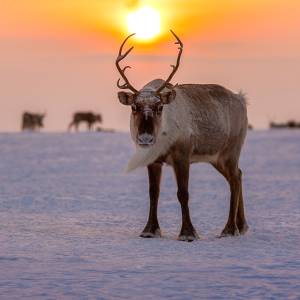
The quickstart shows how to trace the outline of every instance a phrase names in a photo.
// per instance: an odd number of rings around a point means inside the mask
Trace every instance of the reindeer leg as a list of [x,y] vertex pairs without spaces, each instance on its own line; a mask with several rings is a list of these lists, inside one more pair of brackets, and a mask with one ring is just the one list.
[[68,131],[69,133],[74,125],[74,122],[71,122],[68,127]]
[[[213,165],[226,179],[230,186],[231,195],[230,202],[230,208],[228,220],[226,225],[221,234],[221,237],[229,236],[230,235],[234,236],[239,235],[239,228],[237,224],[239,207],[240,205],[240,197],[242,194],[241,175],[241,171],[237,168],[235,163],[228,162],[226,163],[219,163]],[[241,221],[241,226],[244,219],[242,214],[242,210],[240,210],[240,217],[239,221]],[[240,208],[241,209],[244,207]]]
[[228,179],[230,187],[231,196],[230,201],[230,208],[228,220],[226,225],[221,234],[221,236],[226,236],[230,235],[235,236],[239,235],[239,230],[237,224],[237,215],[239,203],[239,199],[241,187],[241,173],[239,169],[235,168],[231,169],[230,167],[228,174]]
[[245,216],[243,199],[242,182],[242,171],[240,170],[239,169],[240,173],[240,178],[241,176],[240,185],[239,202],[237,216],[237,224],[239,231],[240,234],[244,234],[248,231],[249,227],[246,221]]
[[190,164],[189,162],[188,155],[183,154],[179,154],[176,159],[173,158],[173,166],[175,173],[178,188],[177,192],[177,196],[181,206],[182,214],[182,227],[179,235],[178,240],[191,242],[192,241],[199,238],[197,233],[192,224],[190,216],[188,203],[189,199],[188,185],[189,179],[189,168]]
[[161,233],[158,221],[157,215],[157,211],[158,201],[160,190],[160,184],[162,168],[162,164],[160,163],[154,163],[148,166],[149,187],[150,205],[150,207],[148,221],[143,231],[140,236],[146,238],[160,237]]

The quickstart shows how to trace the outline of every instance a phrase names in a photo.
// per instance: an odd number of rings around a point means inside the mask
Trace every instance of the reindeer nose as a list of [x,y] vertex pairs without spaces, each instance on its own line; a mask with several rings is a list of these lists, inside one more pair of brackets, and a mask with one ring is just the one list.
[[139,145],[153,145],[154,143],[154,139],[153,135],[146,133],[142,133],[144,134],[139,135],[137,139]]
[[149,119],[153,118],[153,111],[150,109],[145,109],[144,112],[144,117],[146,121]]

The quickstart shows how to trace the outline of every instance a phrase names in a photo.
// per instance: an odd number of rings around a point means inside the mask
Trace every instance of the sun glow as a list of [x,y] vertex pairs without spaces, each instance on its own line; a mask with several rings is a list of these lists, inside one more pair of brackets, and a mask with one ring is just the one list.
[[127,19],[127,24],[129,33],[136,33],[136,38],[143,40],[149,40],[157,36],[160,32],[160,24],[161,24],[159,12],[150,7],[142,7],[135,11],[128,14]]

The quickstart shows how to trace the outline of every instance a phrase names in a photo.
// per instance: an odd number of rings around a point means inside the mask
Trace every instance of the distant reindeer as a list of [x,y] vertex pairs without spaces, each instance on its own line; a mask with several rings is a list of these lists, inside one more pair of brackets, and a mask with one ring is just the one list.
[[270,124],[269,125],[271,129],[287,129],[285,128],[292,129],[296,129],[300,128],[300,122],[296,122],[295,120],[290,120],[285,123],[280,123],[270,122]]
[[133,47],[128,50],[123,54],[123,48],[126,42],[133,34],[127,37],[120,47],[119,54],[116,61],[116,66],[125,83],[121,85],[119,79],[117,85],[120,89],[129,89],[133,93],[121,91],[118,94],[119,101],[125,105],[130,105],[132,110],[130,124],[131,136],[137,147],[136,153],[127,166],[129,171],[141,166],[147,166],[149,179],[150,210],[148,221],[140,236],[145,238],[161,236],[160,228],[157,217],[157,208],[160,189],[161,172],[163,163],[173,166],[178,187],[177,196],[181,205],[182,215],[182,226],[178,240],[192,241],[198,237],[191,220],[188,206],[189,196],[188,188],[190,163],[205,162],[209,163],[225,177],[229,184],[231,193],[229,218],[220,236],[244,234],[249,229],[245,219],[242,188],[242,173],[239,167],[239,157],[246,134],[248,122],[247,117],[246,100],[242,93],[236,94],[221,86],[214,84],[183,84],[175,86],[169,83],[178,69],[183,49],[183,44],[175,33],[171,31],[177,41],[179,51],[177,62],[167,80],[156,79],[147,84],[139,91],[132,86],[125,75],[125,71],[129,66],[121,67],[120,63],[131,51]]
[[102,116],[99,114],[95,114],[92,112],[78,112],[73,115],[73,119],[68,128],[69,132],[74,125],[76,131],[78,131],[78,128],[81,122],[83,122],[87,123],[88,130],[90,131],[94,128],[93,127],[97,122],[101,124],[102,122]]
[[24,112],[22,116],[22,130],[28,130],[32,131],[39,130],[44,127],[43,121],[45,116],[45,114],[32,113],[28,112]]

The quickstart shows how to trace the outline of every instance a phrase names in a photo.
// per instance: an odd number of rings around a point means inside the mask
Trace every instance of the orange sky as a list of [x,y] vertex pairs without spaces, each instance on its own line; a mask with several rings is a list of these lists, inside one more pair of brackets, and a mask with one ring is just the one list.
[[162,34],[158,40],[148,44],[143,44],[133,41],[136,47],[128,61],[135,67],[128,73],[137,88],[156,77],[167,77],[169,70],[169,66],[175,58],[176,49],[168,29],[172,28],[183,40],[185,47],[182,63],[173,82],[186,83],[219,83],[233,90],[243,89],[248,95],[250,121],[258,127],[264,127],[270,119],[281,121],[290,118],[300,119],[300,102],[297,96],[300,92],[300,2],[296,0],[242,0],[170,0],[158,1],[112,0],[108,1],[96,0],[12,0],[1,3],[0,20],[0,61],[1,65],[0,78],[1,85],[0,92],[1,109],[0,130],[9,131],[18,130],[20,115],[23,110],[47,111],[46,130],[60,130],[65,129],[73,111],[81,109],[100,111],[104,116],[105,126],[128,130],[128,108],[121,107],[116,98],[117,89],[115,85],[118,75],[114,66],[114,60],[120,43],[127,33],[125,20],[128,12],[143,4],[149,5],[159,10],[162,18]]

